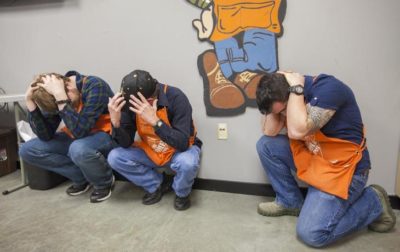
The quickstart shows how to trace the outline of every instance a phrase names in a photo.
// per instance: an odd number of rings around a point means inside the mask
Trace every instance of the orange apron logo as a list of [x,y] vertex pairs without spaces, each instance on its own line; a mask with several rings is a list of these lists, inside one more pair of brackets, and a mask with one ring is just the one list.
[[336,138],[332,138],[325,136],[320,130],[314,134],[306,138],[306,141],[294,140],[290,139],[290,144],[299,179],[320,190],[326,192],[344,199],[348,199],[348,190],[351,183],[354,172],[358,163],[362,157],[362,151],[366,148],[365,137],[360,145],[349,141]]

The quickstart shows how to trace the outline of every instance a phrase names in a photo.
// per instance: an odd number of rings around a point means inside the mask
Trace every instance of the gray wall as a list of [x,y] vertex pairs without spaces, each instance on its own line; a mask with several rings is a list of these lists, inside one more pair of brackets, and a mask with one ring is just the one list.
[[[17,0],[17,6],[0,7],[0,85],[9,93],[23,93],[35,73],[52,71],[59,72],[76,69],[83,73],[100,75],[117,91],[122,77],[136,67],[150,71],[159,81],[180,87],[188,96],[194,108],[194,117],[200,136],[205,143],[199,177],[210,179],[262,183],[267,181],[255,151],[255,143],[261,135],[260,126],[260,115],[256,109],[248,109],[244,115],[227,118],[210,118],[206,116],[203,101],[203,88],[196,64],[197,56],[211,45],[200,43],[191,24],[192,19],[199,17],[201,11],[183,1],[159,0],[148,1],[106,0],[25,1]],[[287,14],[283,24],[285,31],[283,37],[278,40],[280,68],[294,70],[307,74],[330,73],[347,83],[355,92],[364,118],[373,167],[369,182],[382,184],[390,193],[394,194],[396,167],[400,137],[399,97],[400,61],[400,15],[400,1],[394,0],[379,1],[365,0],[304,0],[300,1],[288,0]],[[228,123],[229,140],[217,140],[216,129],[219,122]]]

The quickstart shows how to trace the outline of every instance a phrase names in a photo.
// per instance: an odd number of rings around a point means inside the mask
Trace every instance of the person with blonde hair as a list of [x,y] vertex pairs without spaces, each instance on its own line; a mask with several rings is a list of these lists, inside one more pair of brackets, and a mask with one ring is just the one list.
[[66,193],[71,196],[83,194],[93,186],[94,188],[89,200],[94,203],[103,201],[110,197],[114,179],[111,167],[107,164],[107,155],[115,145],[111,137],[111,127],[109,113],[107,105],[109,97],[113,97],[113,92],[108,84],[99,77],[82,75],[75,71],[70,71],[64,75],[53,73],[41,74],[35,78],[26,91],[26,103],[28,111],[29,122],[34,132],[38,137],[23,144],[20,149],[20,155],[23,161],[44,169],[57,173],[71,180],[73,184],[67,189]]

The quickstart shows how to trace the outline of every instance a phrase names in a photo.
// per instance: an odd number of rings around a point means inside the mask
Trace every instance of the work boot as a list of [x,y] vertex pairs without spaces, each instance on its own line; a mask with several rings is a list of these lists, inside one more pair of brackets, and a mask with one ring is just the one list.
[[286,208],[280,205],[274,201],[275,202],[264,202],[259,204],[258,207],[258,213],[264,216],[269,216],[273,217],[280,216],[288,215],[293,216],[299,216],[300,210],[302,209],[296,208]]
[[189,195],[185,197],[180,197],[176,195],[174,203],[174,208],[179,211],[182,211],[188,209],[191,205],[190,199]]
[[369,225],[368,226],[369,229],[376,232],[387,232],[389,231],[395,226],[396,222],[396,217],[391,206],[389,198],[385,190],[385,189],[378,185],[370,185],[370,186],[375,192],[378,196],[381,204],[382,206],[382,214],[374,221]]
[[158,187],[156,191],[152,193],[146,192],[142,199],[142,203],[145,205],[150,205],[154,204],[158,202],[162,199],[163,194],[162,193],[162,189],[161,187],[162,186]]
[[244,71],[236,76],[233,82],[235,84],[241,88],[247,97],[248,98],[247,103],[247,105],[253,107],[257,107],[256,98],[256,93],[257,87],[262,76],[263,75],[252,72],[248,71]]
[[245,98],[241,90],[229,80],[225,78],[221,71],[220,67],[215,54],[211,49],[199,56],[199,60],[201,61],[199,65],[200,66],[204,83],[205,92],[204,93],[206,102],[209,102],[211,106],[217,109],[222,109],[226,110],[233,109],[237,109],[243,106],[245,102]]

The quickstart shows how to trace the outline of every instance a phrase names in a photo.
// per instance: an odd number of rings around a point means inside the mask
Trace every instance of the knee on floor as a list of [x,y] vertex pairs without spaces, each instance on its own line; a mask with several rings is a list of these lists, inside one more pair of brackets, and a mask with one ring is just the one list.
[[319,230],[303,225],[298,224],[296,228],[297,237],[301,240],[306,244],[312,247],[319,248],[326,246],[329,242],[329,234],[327,231]]

